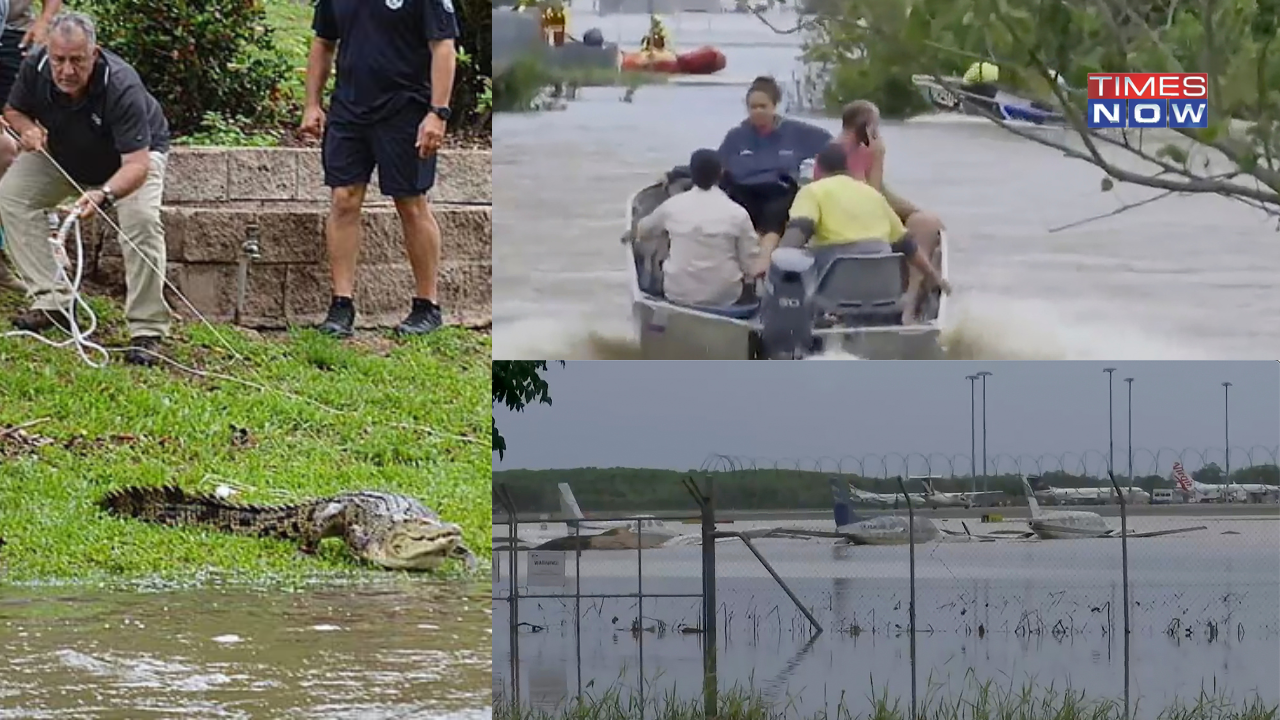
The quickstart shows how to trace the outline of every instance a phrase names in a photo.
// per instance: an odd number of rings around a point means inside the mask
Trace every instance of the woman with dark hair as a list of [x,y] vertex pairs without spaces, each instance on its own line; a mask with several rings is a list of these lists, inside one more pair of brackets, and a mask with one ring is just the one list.
[[822,128],[800,121],[781,117],[776,113],[782,91],[773,77],[762,76],[754,80],[746,95],[748,118],[727,133],[718,151],[724,167],[723,188],[730,197],[748,211],[754,226],[761,236],[759,275],[767,269],[771,253],[786,227],[789,208],[798,190],[801,164],[816,155],[832,138],[832,134]]

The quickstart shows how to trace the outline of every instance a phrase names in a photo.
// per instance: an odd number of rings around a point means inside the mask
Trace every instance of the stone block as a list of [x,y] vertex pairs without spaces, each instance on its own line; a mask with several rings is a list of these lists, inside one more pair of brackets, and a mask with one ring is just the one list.
[[238,148],[229,151],[228,170],[228,200],[263,200],[286,201],[296,200],[298,195],[298,173],[299,151],[287,148]]
[[442,152],[438,160],[436,184],[428,195],[432,201],[441,203],[492,204],[492,183],[491,152],[475,150],[471,151],[458,150]]
[[[237,269],[235,265],[212,264],[183,264],[176,268],[177,279],[175,285],[197,310],[210,321],[231,321],[235,315],[237,295]],[[249,270],[242,323],[258,327],[270,327],[285,316],[284,303],[287,265],[254,265]],[[185,314],[190,312],[185,303],[171,296],[170,306]]]
[[442,266],[439,278],[439,288],[440,302],[446,312],[467,318],[476,318],[482,316],[487,319],[491,317],[492,310],[491,263],[467,262],[454,262],[446,261]]
[[[489,260],[492,255],[492,217],[488,207],[442,206],[434,207],[434,213],[441,230],[442,240],[442,257],[446,260]],[[361,261],[375,264],[406,261],[402,227],[394,208],[366,208],[363,227],[364,237],[361,252]]]
[[179,261],[203,263],[239,263],[249,225],[258,224],[260,256],[256,263],[302,263],[321,262],[325,260],[324,213],[316,208],[304,206],[287,209],[261,209],[222,207],[179,207],[165,208],[164,217],[167,244],[172,258]]
[[181,148],[170,152],[166,170],[164,200],[165,204],[219,202],[228,200],[229,162],[232,153],[220,148]]

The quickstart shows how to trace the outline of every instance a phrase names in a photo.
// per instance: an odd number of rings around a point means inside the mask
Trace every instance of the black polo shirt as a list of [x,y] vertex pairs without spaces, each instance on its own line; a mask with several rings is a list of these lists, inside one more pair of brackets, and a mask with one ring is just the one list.
[[24,59],[8,102],[10,107],[40,122],[48,131],[48,152],[78,184],[101,185],[120,169],[122,155],[145,149],[157,152],[168,152],[170,139],[168,123],[158,102],[146,89],[136,71],[117,55],[102,49],[90,79],[88,94],[77,103],[54,85],[45,47]]
[[389,117],[412,102],[427,107],[430,101],[431,42],[456,38],[459,32],[453,4],[462,0],[316,0],[313,29],[317,37],[338,42],[336,83],[329,110],[331,122],[371,123]]

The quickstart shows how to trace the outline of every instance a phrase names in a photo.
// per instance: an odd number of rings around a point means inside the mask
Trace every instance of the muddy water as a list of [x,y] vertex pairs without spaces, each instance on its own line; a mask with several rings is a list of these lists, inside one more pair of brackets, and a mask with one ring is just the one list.
[[491,718],[491,616],[475,588],[408,583],[391,585],[310,589],[296,592],[213,589],[145,593],[51,589],[0,589],[0,718],[34,720],[45,718],[310,718],[378,720],[384,718],[475,720]]

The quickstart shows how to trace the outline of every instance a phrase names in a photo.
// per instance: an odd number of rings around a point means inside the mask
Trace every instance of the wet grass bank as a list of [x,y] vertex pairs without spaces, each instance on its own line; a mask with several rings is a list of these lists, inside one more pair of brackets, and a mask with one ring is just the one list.
[[[398,492],[417,497],[447,520],[462,525],[469,547],[487,561],[490,502],[482,493],[490,484],[489,426],[490,341],[487,335],[450,327],[423,338],[399,340],[380,332],[339,343],[308,329],[273,335],[192,323],[178,326],[163,354],[191,371],[166,363],[146,369],[123,364],[117,352],[103,370],[88,366],[69,348],[50,348],[30,338],[0,338],[0,566],[0,582],[66,582],[103,584],[154,581],[179,584],[236,581],[256,583],[388,576],[356,564],[338,539],[325,540],[317,557],[299,558],[291,543],[225,535],[210,530],[167,528],[107,516],[94,505],[108,490],[127,485],[177,484],[189,490],[212,491],[222,484],[238,491],[233,500],[271,505],[362,488]],[[93,339],[107,346],[125,344],[122,315],[116,302],[93,300],[104,327]],[[18,296],[0,293],[0,334],[11,329],[7,319],[21,306]],[[461,563],[449,562],[441,576],[462,575]]]
[[[1052,685],[1000,686],[991,681],[979,682],[971,677],[962,693],[952,696],[922,690],[918,715],[921,720],[988,720],[995,718],[1023,720],[1126,720],[1123,699],[1090,697],[1087,691],[1061,690]],[[704,720],[702,699],[685,700],[647,685],[644,703],[631,690],[616,686],[602,692],[588,690],[581,702],[573,699],[556,713],[519,706],[495,694],[494,720],[632,720],[641,716],[658,720]],[[911,720],[910,697],[891,699],[885,691],[866,693],[865,698],[846,691],[826,703],[831,711],[807,714],[797,710],[798,699],[789,697],[774,701],[739,685],[720,693],[717,720]],[[1156,717],[1160,720],[1277,720],[1278,706],[1256,699],[1234,699],[1224,692],[1201,691],[1200,695],[1176,702],[1156,712],[1137,699],[1129,714],[1134,717]]]

